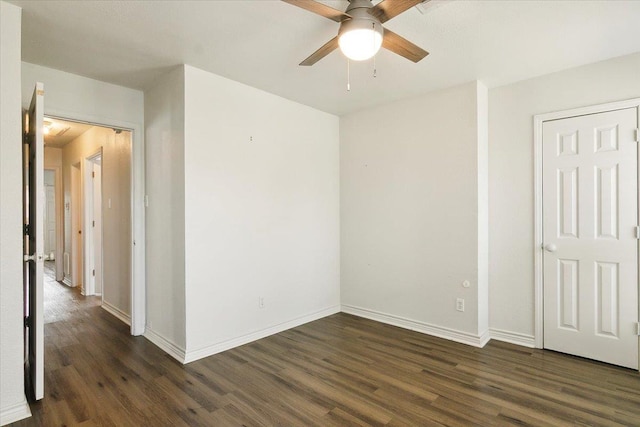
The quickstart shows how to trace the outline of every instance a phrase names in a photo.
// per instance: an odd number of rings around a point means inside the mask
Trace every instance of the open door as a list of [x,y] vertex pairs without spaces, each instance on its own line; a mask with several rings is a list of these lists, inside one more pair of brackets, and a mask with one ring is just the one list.
[[23,147],[24,169],[23,186],[24,246],[24,280],[25,352],[27,356],[25,362],[26,386],[27,396],[32,400],[41,400],[44,395],[44,345],[43,296],[44,242],[44,163],[43,122],[44,89],[42,83],[37,83],[34,92],[30,107],[24,117],[24,129],[25,135]]

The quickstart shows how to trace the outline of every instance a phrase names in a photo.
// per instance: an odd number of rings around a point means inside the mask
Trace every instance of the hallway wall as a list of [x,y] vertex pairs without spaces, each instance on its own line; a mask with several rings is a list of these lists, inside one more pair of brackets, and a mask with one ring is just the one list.
[[[82,211],[82,196],[78,206],[73,206],[71,194],[71,168],[79,162],[83,171],[82,160],[102,149],[103,205],[103,285],[104,290],[103,299],[107,309],[116,310],[115,314],[128,320],[131,313],[131,198],[131,144],[130,131],[116,134],[114,130],[96,126],[88,130],[63,148],[63,175],[65,203],[71,203],[71,209],[79,209],[80,215]],[[72,254],[72,226],[65,229],[65,252]],[[65,222],[70,224],[71,211],[65,211]]]
[[[93,132],[89,135],[90,129],[68,144],[62,150],[63,184],[64,204],[69,206],[70,210],[65,210],[65,223],[70,225],[64,229],[64,253],[68,253],[70,257],[70,274],[72,282],[75,286],[81,286],[84,290],[84,279],[81,274],[80,277],[76,277],[76,263],[74,259],[75,255],[72,251],[72,239],[79,237],[73,234],[74,227],[73,220],[73,210],[77,209],[78,214],[82,219],[82,190],[79,191],[80,198],[77,203],[80,206],[74,206],[74,199],[72,195],[72,175],[71,168],[75,165],[81,163],[82,159],[87,156],[95,153],[102,146],[102,142],[96,138],[92,138]],[[82,257],[81,251],[79,256]]]

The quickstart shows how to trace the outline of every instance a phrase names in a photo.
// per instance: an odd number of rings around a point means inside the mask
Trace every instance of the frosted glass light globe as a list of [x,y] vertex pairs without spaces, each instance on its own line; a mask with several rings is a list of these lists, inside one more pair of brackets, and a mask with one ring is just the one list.
[[360,61],[370,59],[378,52],[382,45],[383,37],[382,26],[379,24],[374,24],[369,20],[360,21],[352,20],[343,23],[340,32],[338,42],[341,50],[345,56],[354,61]]

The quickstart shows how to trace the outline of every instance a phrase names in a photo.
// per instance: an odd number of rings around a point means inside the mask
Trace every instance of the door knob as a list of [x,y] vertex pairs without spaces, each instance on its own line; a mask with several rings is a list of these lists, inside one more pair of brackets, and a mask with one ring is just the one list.
[[547,244],[544,247],[545,250],[552,253],[557,251],[557,247],[555,244],[551,243]]

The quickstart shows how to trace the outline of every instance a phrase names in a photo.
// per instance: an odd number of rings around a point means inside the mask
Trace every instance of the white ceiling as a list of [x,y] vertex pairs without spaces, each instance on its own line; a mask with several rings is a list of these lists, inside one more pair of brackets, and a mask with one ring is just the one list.
[[[346,92],[346,60],[337,50],[310,68],[296,65],[335,35],[339,24],[278,0],[181,1],[10,1],[23,8],[23,60],[140,90],[152,85],[155,78],[174,66],[185,63],[319,109],[338,115],[478,79],[492,87],[585,64],[640,51],[640,1],[484,1],[436,0],[423,6],[424,13],[414,8],[388,22],[387,27],[429,51],[430,55],[417,64],[383,50],[377,57],[377,78],[372,78],[372,61],[351,64],[351,92]],[[346,9],[347,1],[322,1],[337,9]]]

